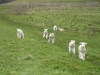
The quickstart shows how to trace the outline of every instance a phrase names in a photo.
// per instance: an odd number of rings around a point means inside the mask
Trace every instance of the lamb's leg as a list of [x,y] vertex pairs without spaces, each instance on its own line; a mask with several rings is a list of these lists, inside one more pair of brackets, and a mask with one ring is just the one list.
[[73,48],[72,52],[75,54],[75,48]]

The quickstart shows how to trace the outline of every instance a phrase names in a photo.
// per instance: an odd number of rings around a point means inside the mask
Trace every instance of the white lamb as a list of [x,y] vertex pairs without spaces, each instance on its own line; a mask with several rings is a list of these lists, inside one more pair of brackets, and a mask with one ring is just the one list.
[[24,34],[22,30],[20,29],[16,29],[17,31],[17,38],[24,38]]
[[43,38],[46,38],[47,40],[48,36],[48,29],[44,29],[43,36]]
[[87,43],[83,42],[80,42],[80,44],[78,48],[79,52],[79,58],[83,60],[85,60],[86,49],[85,46]]
[[69,44],[69,52],[73,52],[75,55],[75,43],[76,41],[75,40],[71,40],[71,42]]
[[57,31],[57,27],[56,24],[53,28],[54,31]]
[[60,28],[57,29],[60,31],[64,31],[64,29]]
[[50,33],[49,35],[49,39],[48,42],[52,41],[52,44],[55,43],[55,41],[54,43],[55,37],[54,33]]

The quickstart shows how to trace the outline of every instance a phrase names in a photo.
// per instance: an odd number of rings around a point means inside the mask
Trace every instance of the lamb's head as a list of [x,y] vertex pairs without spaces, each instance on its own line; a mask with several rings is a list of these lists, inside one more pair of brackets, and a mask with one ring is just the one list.
[[57,27],[55,24],[54,27]]
[[71,40],[71,42],[73,45],[76,41],[75,40]]
[[44,31],[48,31],[48,29],[44,29]]
[[51,35],[54,35],[54,33],[51,33]]
[[22,29],[17,29],[15,30],[20,31]]
[[80,42],[82,48],[84,48],[87,43],[84,42]]

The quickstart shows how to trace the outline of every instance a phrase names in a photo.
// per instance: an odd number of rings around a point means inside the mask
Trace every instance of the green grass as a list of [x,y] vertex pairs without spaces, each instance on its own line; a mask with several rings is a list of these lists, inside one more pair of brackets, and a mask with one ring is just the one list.
[[[26,9],[27,8],[20,8],[12,7],[0,6],[1,11],[0,14],[0,74],[5,75],[99,75],[100,73],[100,66],[99,68],[100,62],[100,58],[99,43],[100,37],[99,39],[100,33],[100,12],[99,7],[63,7],[59,6],[53,7],[38,7]],[[42,38],[42,36],[44,28],[48,28],[49,33],[54,31],[53,30],[52,26],[56,25],[65,29],[65,31],[63,32],[56,31],[55,34],[55,44],[48,43],[47,40]],[[87,49],[86,54],[86,59],[87,60],[83,61],[78,58],[78,50],[79,42],[82,41],[89,43],[86,46]],[[72,39],[76,40],[76,53],[75,55],[71,53],[68,52],[68,44]],[[24,31],[25,35],[25,39],[18,39],[16,36],[16,28],[20,28]]]

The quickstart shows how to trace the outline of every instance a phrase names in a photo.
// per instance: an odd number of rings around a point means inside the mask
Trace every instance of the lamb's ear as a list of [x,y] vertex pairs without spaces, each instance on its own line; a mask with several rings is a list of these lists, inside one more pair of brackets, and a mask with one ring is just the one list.
[[86,42],[85,44],[87,44]]
[[75,40],[71,40],[71,41],[76,42]]

